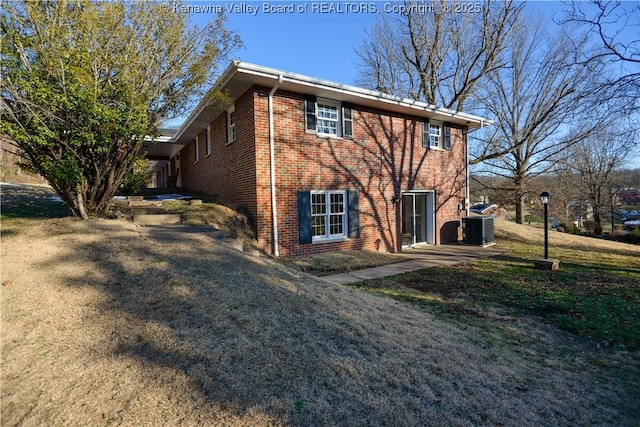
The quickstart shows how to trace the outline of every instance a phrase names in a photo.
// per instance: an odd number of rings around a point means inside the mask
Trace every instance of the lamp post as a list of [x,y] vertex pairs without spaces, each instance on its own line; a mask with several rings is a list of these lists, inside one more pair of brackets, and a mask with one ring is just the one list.
[[548,259],[548,207],[549,201],[552,195],[553,194],[546,191],[540,194],[540,200],[544,208],[544,260]]

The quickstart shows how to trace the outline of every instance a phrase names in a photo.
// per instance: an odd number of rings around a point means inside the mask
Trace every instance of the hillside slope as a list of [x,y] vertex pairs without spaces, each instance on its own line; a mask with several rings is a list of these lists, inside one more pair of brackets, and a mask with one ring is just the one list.
[[[431,315],[395,301],[327,283],[263,258],[255,258],[226,246],[207,233],[185,230],[142,227],[123,221],[61,219],[26,226],[2,238],[2,423],[8,425],[401,425],[570,425],[592,424],[631,425],[640,418],[638,383],[640,376],[638,353],[605,353],[570,334],[524,319],[510,319],[526,333],[495,332]],[[544,343],[536,352],[531,351],[526,342]]]

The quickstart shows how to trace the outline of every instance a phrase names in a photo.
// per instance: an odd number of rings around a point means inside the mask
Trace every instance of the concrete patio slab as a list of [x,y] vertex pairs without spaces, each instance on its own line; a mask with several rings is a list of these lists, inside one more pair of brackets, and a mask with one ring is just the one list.
[[410,260],[402,262],[345,273],[341,273],[322,277],[322,279],[335,284],[348,284],[410,272],[441,265],[449,266],[466,262],[485,257],[494,256],[504,253],[504,251],[491,247],[487,247],[464,245],[441,245],[407,249],[401,253]]

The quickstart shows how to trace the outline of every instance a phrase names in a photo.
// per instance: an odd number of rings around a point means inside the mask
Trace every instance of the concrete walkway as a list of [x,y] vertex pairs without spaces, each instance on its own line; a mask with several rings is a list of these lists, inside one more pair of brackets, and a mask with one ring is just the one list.
[[430,246],[405,250],[400,254],[410,259],[409,261],[402,262],[345,273],[336,274],[322,277],[323,279],[335,284],[346,284],[355,283],[366,280],[385,277],[414,271],[426,268],[442,265],[454,265],[485,257],[494,256],[504,253],[504,251],[490,247],[485,247],[457,244]]

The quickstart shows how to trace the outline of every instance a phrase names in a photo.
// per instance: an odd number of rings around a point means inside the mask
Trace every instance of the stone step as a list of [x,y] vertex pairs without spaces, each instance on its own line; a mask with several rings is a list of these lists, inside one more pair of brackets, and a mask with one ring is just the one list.
[[163,203],[161,200],[149,200],[133,201],[129,200],[129,206],[133,208],[138,207],[161,207]]
[[149,215],[166,214],[167,212],[168,211],[164,208],[158,207],[136,207],[130,209],[132,215]]
[[161,225],[176,224],[180,223],[180,216],[177,214],[133,214],[133,222],[137,224],[150,225]]

